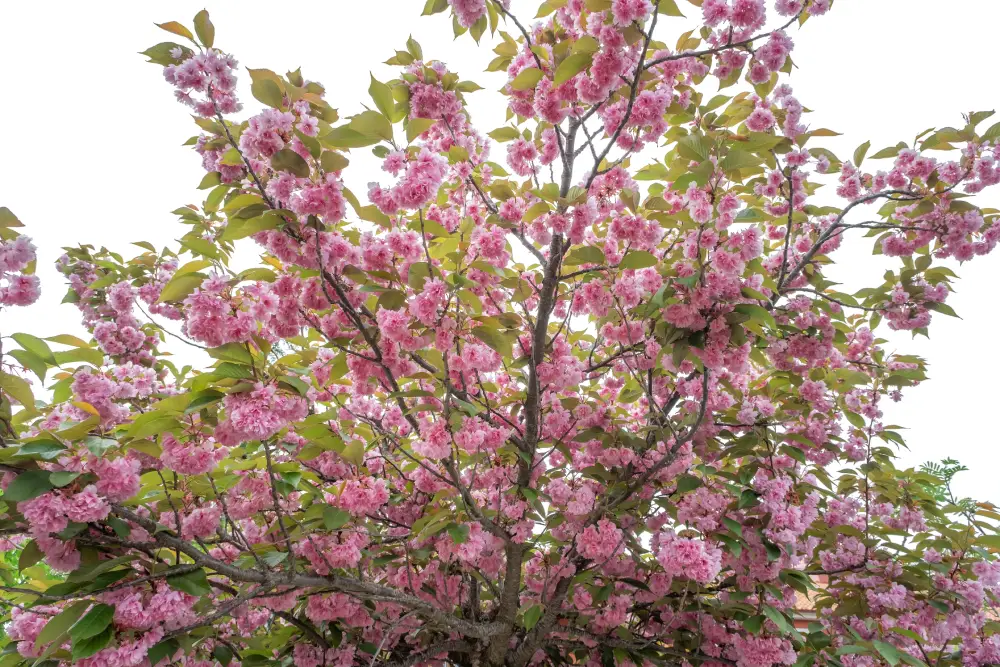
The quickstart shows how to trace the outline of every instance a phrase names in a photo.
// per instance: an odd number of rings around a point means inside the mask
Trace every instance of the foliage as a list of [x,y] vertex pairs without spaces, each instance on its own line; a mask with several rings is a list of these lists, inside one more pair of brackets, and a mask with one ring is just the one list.
[[[965,261],[993,250],[1000,235],[997,210],[978,207],[969,196],[1000,181],[1000,123],[984,128],[989,112],[870,154],[867,141],[845,160],[815,142],[835,133],[803,124],[807,111],[780,78],[791,69],[789,34],[828,11],[830,0],[700,0],[682,8],[672,0],[545,0],[531,28],[497,0],[427,0],[424,14],[452,13],[455,33],[493,41],[509,122],[482,135],[464,104],[481,87],[449,70],[412,39],[389,59],[399,78],[371,83],[364,110],[342,121],[322,86],[295,72],[248,69],[251,93],[266,109],[240,122],[236,61],[217,47],[209,14],[159,25],[174,37],[144,52],[195,114],[203,203],[174,211],[186,231],[174,249],[139,242],[136,257],[93,246],[70,247],[58,263],[92,339],[15,333],[3,351],[2,520],[7,644],[0,665],[313,665],[531,664],[644,665],[982,665],[1000,662],[995,607],[1000,576],[996,507],[954,498],[955,462],[904,470],[893,465],[901,427],[883,424],[881,404],[927,378],[923,359],[885,351],[879,327],[926,333],[933,315],[955,315],[946,303],[955,275],[944,260]],[[32,245],[12,230],[21,223],[2,208],[0,305],[23,305],[37,297]],[[882,281],[849,294],[825,276],[838,248],[863,230],[893,265]],[[366,148],[382,159],[386,176],[361,199],[348,188],[351,157]],[[177,338],[206,352],[203,368],[177,367],[166,352]],[[236,247],[256,245],[264,250],[259,266],[234,269]],[[818,615],[806,629],[793,624],[797,596],[807,596]],[[814,196],[823,184],[833,185],[828,204]]]

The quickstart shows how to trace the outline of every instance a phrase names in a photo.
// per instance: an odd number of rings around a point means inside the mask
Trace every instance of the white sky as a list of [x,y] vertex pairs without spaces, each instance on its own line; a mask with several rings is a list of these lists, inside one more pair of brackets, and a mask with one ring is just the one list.
[[[185,108],[173,101],[171,89],[138,52],[160,41],[180,40],[152,25],[173,19],[188,24],[206,1],[76,3],[35,1],[0,3],[0,68],[3,93],[0,108],[0,202],[18,215],[38,246],[43,295],[34,306],[3,312],[0,332],[28,331],[44,337],[64,332],[82,333],[75,307],[59,304],[65,292],[62,276],[51,267],[63,247],[86,242],[130,255],[142,252],[128,243],[147,239],[160,248],[185,232],[169,211],[205,196],[195,188],[203,175],[197,154],[179,145],[197,131]],[[960,113],[1000,108],[1000,90],[987,73],[995,58],[995,32],[1000,6],[986,0],[838,0],[832,12],[793,32],[795,70],[790,81],[803,104],[814,111],[804,122],[845,133],[823,143],[845,160],[857,145],[870,138],[873,152],[935,126],[961,126]],[[369,70],[383,82],[394,77],[394,69],[381,64],[413,34],[426,54],[486,88],[469,96],[474,122],[484,132],[503,124],[502,75],[483,73],[493,54],[486,46],[477,49],[467,36],[454,42],[446,15],[420,18],[423,0],[295,2],[286,9],[258,1],[206,3],[216,28],[216,45],[238,57],[242,66],[286,71],[301,66],[305,77],[325,84],[330,102],[344,116],[358,112],[368,99]],[[930,340],[893,335],[889,348],[923,355],[931,362],[931,382],[907,392],[902,405],[889,407],[886,423],[902,424],[911,450],[902,452],[902,462],[912,466],[929,459],[957,458],[971,469],[957,479],[958,492],[1000,503],[1000,488],[994,477],[1000,442],[995,417],[1000,357],[988,351],[1000,327],[995,286],[1000,275],[999,252],[957,269],[962,279],[949,302],[964,319],[935,315]],[[885,266],[870,256],[871,240],[853,237],[837,255],[842,264],[834,276],[856,288],[865,279],[877,284]],[[347,185],[362,196],[368,181],[384,179],[371,155],[359,149],[347,174]],[[656,36],[670,44],[693,23],[682,18],[660,21]],[[247,115],[258,110],[244,73],[239,84]],[[529,24],[535,1],[513,0],[513,12]],[[1000,208],[1000,192],[988,192],[978,203]],[[699,10],[680,0],[682,11],[695,18]],[[169,347],[183,359],[189,348],[174,344]],[[493,153],[502,163],[502,147]]]

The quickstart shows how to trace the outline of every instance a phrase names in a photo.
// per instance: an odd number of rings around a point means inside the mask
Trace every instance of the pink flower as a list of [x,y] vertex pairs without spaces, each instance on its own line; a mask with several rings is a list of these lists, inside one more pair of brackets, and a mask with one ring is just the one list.
[[757,107],[745,121],[748,129],[755,132],[764,132],[774,127],[776,121],[773,113],[768,109],[761,107]]
[[[164,78],[178,89],[174,92],[178,100],[194,109],[198,115],[209,117],[218,113],[233,113],[239,111],[242,107],[235,95],[236,78],[234,73],[238,62],[235,59],[215,49],[207,49],[198,53],[193,53],[181,63],[167,65],[164,69]],[[185,55],[183,51],[174,57],[179,58]],[[201,93],[197,97],[191,93]]]
[[[446,162],[439,156],[422,147],[419,154],[407,162],[404,175],[396,185],[387,190],[375,183],[369,184],[369,198],[383,213],[390,215],[401,209],[419,209],[434,199],[446,175]],[[393,163],[393,168],[402,168]]]
[[788,665],[794,664],[796,660],[796,654],[788,640],[776,637],[765,637],[739,633],[732,636],[732,647],[735,659],[739,667],[770,667],[781,664]]
[[291,137],[294,115],[289,112],[284,112],[274,109],[266,109],[260,114],[249,119],[247,128],[240,137],[240,149],[247,157],[256,158],[260,157],[268,159],[284,147],[286,143]]
[[706,25],[711,26],[715,26],[730,19],[730,9],[727,0],[704,0],[702,5],[703,19]]
[[523,138],[519,138],[508,144],[507,151],[507,163],[518,175],[527,176],[533,173],[534,169],[530,163],[539,156],[534,144]]
[[38,276],[30,275],[15,274],[6,277],[9,283],[5,286],[0,283],[0,305],[26,306],[36,302],[40,295],[40,282]]
[[215,534],[222,512],[221,508],[213,503],[207,506],[195,509],[182,519],[181,533],[186,539],[197,538],[205,538]]
[[192,475],[204,474],[214,469],[219,462],[225,458],[229,450],[225,447],[215,447],[214,441],[210,438],[200,441],[192,440],[182,443],[177,440],[173,434],[169,433],[164,436],[162,445],[163,449],[160,459],[167,468],[183,474]]
[[674,576],[683,576],[703,584],[710,582],[719,574],[722,564],[722,551],[718,548],[709,546],[705,541],[685,538],[679,538],[671,531],[660,534],[660,547],[657,556],[657,560],[667,574]]
[[440,279],[431,279],[425,281],[422,291],[411,300],[408,307],[409,313],[427,327],[435,325],[439,310],[443,304],[447,293],[447,286]]
[[305,417],[307,410],[306,401],[300,397],[285,393],[278,393],[275,386],[257,383],[253,391],[227,395],[223,402],[226,409],[227,419],[219,425],[216,434],[216,440],[228,446],[251,440],[265,440],[276,434],[290,422],[298,421]]
[[460,25],[466,28],[470,27],[486,13],[486,0],[448,0],[454,11]]
[[356,516],[364,516],[375,512],[389,501],[389,493],[385,481],[367,477],[359,480],[351,480],[346,482],[338,498],[339,506]]
[[32,499],[18,503],[18,509],[27,521],[32,534],[38,537],[60,532],[67,527],[69,520],[67,514],[67,505],[63,496],[56,492],[49,492]]
[[112,502],[120,502],[128,499],[138,493],[140,486],[139,476],[140,464],[138,460],[130,458],[120,458],[112,460],[99,459],[91,465],[98,478],[96,488],[97,492]]
[[764,0],[733,0],[730,20],[734,26],[742,28],[757,28],[763,25],[765,18],[765,11]]
[[86,523],[100,521],[106,518],[111,510],[108,504],[103,498],[98,496],[96,486],[90,484],[81,492],[68,499],[65,504],[65,510],[69,519],[75,522]]
[[413,451],[426,458],[440,460],[448,457],[451,453],[450,438],[443,421],[439,420],[425,426],[421,424],[421,439],[413,444]]
[[652,3],[648,0],[613,0],[612,5],[612,13],[616,25],[624,27],[636,21],[642,22],[648,17],[652,10]]
[[597,561],[606,561],[623,546],[622,531],[613,523],[606,519],[601,519],[596,526],[592,525],[586,527],[576,538],[577,546],[580,553],[584,558]]
[[342,186],[338,177],[334,174],[327,174],[324,181],[319,184],[311,184],[304,187],[288,201],[288,205],[291,210],[303,217],[314,215],[329,223],[339,222],[343,217],[345,212],[345,200],[342,194]]

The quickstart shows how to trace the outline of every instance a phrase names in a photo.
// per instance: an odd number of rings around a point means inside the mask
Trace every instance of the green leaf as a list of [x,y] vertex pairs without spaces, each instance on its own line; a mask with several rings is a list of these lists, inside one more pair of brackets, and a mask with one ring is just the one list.
[[9,352],[8,354],[19,362],[24,367],[32,371],[40,380],[44,381],[47,371],[47,367],[46,362],[37,355],[24,349],[16,349]]
[[388,119],[377,111],[369,110],[355,116],[350,120],[349,127],[367,137],[378,139],[391,140],[393,136],[392,126]]
[[722,519],[722,523],[733,533],[738,536],[742,537],[742,525],[738,522],[732,519],[726,517]]
[[[31,540],[26,544],[18,558],[18,570],[22,571],[41,561],[44,557],[44,553],[40,549],[35,540]],[[82,609],[80,613],[82,614]]]
[[192,414],[199,411],[206,406],[213,404],[221,400],[224,395],[217,391],[211,390],[207,390],[194,395],[185,410],[185,414]]
[[117,441],[109,438],[105,438],[94,436],[87,436],[84,441],[85,445],[90,452],[96,456],[100,457],[109,449],[118,445]]
[[473,329],[472,334],[485,343],[490,347],[505,357],[510,357],[513,353],[513,341],[498,330],[487,326],[478,326]]
[[395,113],[395,103],[392,92],[389,86],[376,80],[373,75],[370,75],[371,81],[368,91],[379,111],[388,118],[392,118]]
[[853,155],[853,160],[856,167],[860,167],[870,147],[871,143],[870,141],[866,141],[858,147],[855,151]]
[[838,648],[836,652],[837,655],[858,654],[867,653],[868,649],[863,646],[859,645],[855,645],[845,645]]
[[165,579],[170,587],[195,596],[207,595],[211,591],[204,569],[200,568],[184,574],[169,576]]
[[524,626],[526,630],[531,630],[542,617],[544,609],[542,605],[534,605],[527,609],[524,614]]
[[554,75],[554,84],[558,86],[572,78],[579,73],[587,69],[592,64],[593,54],[585,52],[571,54],[563,60],[557,68]]
[[981,138],[985,140],[993,140],[1000,139],[1000,122],[993,124],[989,129],[987,129],[984,133]]
[[742,313],[750,316],[751,321],[755,321],[759,323],[766,323],[772,329],[777,329],[777,324],[772,314],[761,306],[754,304],[739,304],[734,307],[734,311]]
[[900,661],[900,653],[896,647],[886,642],[878,640],[873,640],[873,645],[880,655],[893,667],[895,667]]
[[407,140],[409,144],[426,131],[437,122],[436,120],[427,118],[411,118],[407,121],[406,130]]
[[415,290],[421,290],[424,284],[432,275],[430,265],[426,262],[416,262],[410,265],[407,276],[407,282],[409,286]]
[[750,489],[744,489],[739,497],[737,504],[737,509],[742,509],[749,506],[754,505],[759,497],[757,493]]
[[88,613],[70,628],[69,633],[75,644],[81,640],[93,637],[104,631],[111,623],[113,619],[115,611],[115,607],[105,604],[97,604],[92,607]]
[[[238,274],[239,279],[242,280],[270,282],[274,282],[278,276],[270,269],[259,267],[254,268],[246,269]],[[267,217],[278,217],[276,216],[264,216]]]
[[308,178],[310,171],[308,163],[297,153],[290,149],[282,149],[273,155],[270,162],[273,169],[280,171],[285,171],[293,174],[301,178]]
[[953,317],[961,319],[955,310],[948,304],[937,302],[927,303],[927,307],[931,310]]
[[899,146],[893,146],[882,149],[871,156],[872,159],[882,159],[886,158],[895,157],[899,154],[900,148]]
[[348,443],[340,454],[344,459],[356,466],[360,466],[364,458],[364,443],[359,440],[354,440]]
[[516,128],[504,126],[504,127],[497,128],[488,133],[489,136],[496,141],[501,142],[511,141],[520,138],[520,134]]
[[269,565],[276,566],[288,558],[288,552],[280,551],[270,551],[262,555],[262,560]]
[[[64,636],[80,617],[92,604],[89,600],[83,600],[74,603],[49,620],[38,635],[35,641],[35,648],[40,648]],[[33,540],[30,544],[34,544]]]
[[759,633],[763,625],[765,618],[759,615],[755,615],[747,618],[743,621],[743,625],[746,630],[752,634],[756,634]]
[[684,137],[677,141],[677,149],[679,154],[684,158],[695,161],[703,161],[708,158],[710,151],[711,144],[709,139],[701,134],[693,134]]
[[5,501],[21,502],[35,498],[55,488],[50,480],[48,471],[40,470],[29,470],[19,474],[9,485],[3,495]]
[[63,488],[79,477],[82,473],[70,471],[57,471],[51,473],[49,476],[49,480],[55,488]]
[[570,266],[586,264],[605,264],[606,258],[602,249],[596,246],[585,245],[575,248],[569,252],[564,261],[565,265]]
[[201,271],[201,270],[212,266],[212,261],[205,259],[196,259],[182,265],[174,274],[174,276],[185,275]]
[[470,527],[465,524],[453,524],[448,525],[447,531],[456,544],[462,544],[467,542],[470,534]]
[[53,353],[47,343],[43,340],[35,336],[24,333],[14,333],[11,337],[24,349],[29,351],[50,365],[55,365],[56,363]]
[[194,18],[194,24],[196,33],[202,44],[206,47],[212,47],[214,43],[215,30],[214,26],[210,20],[207,10],[203,9],[196,14]]
[[764,605],[763,608],[764,614],[785,634],[791,634],[793,631],[793,627],[785,616],[778,610],[768,605]]
[[[228,241],[235,240],[256,234],[258,232],[276,228],[280,223],[282,219],[280,215],[269,211],[264,215],[246,220],[231,219],[224,230],[221,239]],[[241,274],[241,279],[250,280],[260,279],[252,277],[252,273],[262,269],[249,269]],[[270,278],[269,282],[274,280]]]
[[59,334],[54,336],[48,337],[45,340],[58,343],[65,345],[77,347],[91,347],[93,345],[75,336],[67,334]]
[[684,17],[683,13],[681,12],[676,3],[675,0],[659,0],[659,3],[657,7],[658,12],[668,16],[679,17]]
[[184,299],[203,283],[207,276],[201,273],[196,272],[174,276],[163,288],[158,299],[159,303],[170,301],[181,301]]
[[244,345],[239,343],[229,343],[219,347],[207,349],[208,354],[213,358],[225,361],[232,361],[237,363],[252,364],[253,358]]
[[731,172],[746,168],[755,168],[761,166],[762,158],[753,153],[737,150],[730,150],[721,163],[722,170],[726,172]]
[[[128,430],[128,435],[135,439],[142,439],[178,428],[181,423],[173,416],[160,413],[147,413],[136,420]],[[151,419],[141,420],[148,415],[153,415]]]
[[331,146],[338,148],[352,148],[369,146],[379,142],[379,138],[364,134],[354,129],[347,124],[338,128],[334,128],[327,134],[322,137],[323,141]]
[[27,410],[31,412],[35,411],[33,394],[28,382],[19,377],[0,371],[0,389],[15,399]]
[[1000,550],[1000,535],[983,535],[976,538],[976,544]]
[[170,54],[174,49],[179,48],[183,51],[182,58],[191,53],[191,49],[172,42],[162,42],[140,53],[147,56],[149,62],[164,66],[178,63],[180,59],[176,59]]
[[94,655],[106,647],[111,641],[114,634],[111,627],[106,627],[103,631],[96,635],[79,641],[74,641],[72,645],[72,656],[74,660],[80,660]]
[[[165,658],[171,657],[180,649],[180,645],[177,639],[172,638],[167,640],[162,641],[150,648],[147,657],[151,665],[156,665]],[[243,664],[248,664],[245,660]]]
[[422,50],[418,42],[415,41],[411,34],[408,38],[406,44],[408,53],[413,56],[414,59],[419,60],[423,60],[423,55]]
[[189,236],[179,240],[181,245],[190,250],[192,254],[196,254],[215,259],[219,257],[219,249],[211,242],[196,236]]
[[322,509],[324,526],[328,530],[337,530],[349,522],[351,518],[351,514],[345,510],[325,505]]
[[850,423],[856,427],[862,429],[866,428],[866,423],[863,417],[857,413],[850,411],[844,411],[844,414]]
[[321,157],[321,166],[324,172],[328,173],[341,171],[348,166],[349,160],[343,155],[335,151],[325,151]]
[[690,475],[683,475],[678,478],[677,485],[677,492],[682,493],[696,489],[702,485],[702,481],[697,477]]
[[54,353],[57,365],[64,365],[77,362],[85,362],[97,367],[103,366],[104,356],[103,351],[89,348],[76,348],[76,349],[64,351],[58,351]]
[[890,632],[896,633],[911,639],[915,641],[924,641],[924,639],[917,633],[911,630],[901,627],[896,627],[890,628]]
[[168,32],[185,37],[193,42],[194,40],[194,36],[188,28],[181,24],[175,21],[171,21],[160,24],[160,23],[154,24],[158,27]]
[[[268,79],[260,79],[253,82],[251,86],[251,93],[253,97],[267,106],[278,109],[282,109],[284,102],[284,96],[280,87],[275,81]],[[241,159],[239,164],[243,164]]]
[[522,70],[514,79],[510,85],[515,90],[529,90],[534,88],[543,77],[544,73],[539,69],[535,67],[530,67]]
[[646,251],[639,251],[633,250],[628,252],[618,266],[621,269],[640,269],[654,266],[659,263],[659,259],[654,255]]
[[231,662],[234,656],[232,650],[222,644],[217,644],[213,649],[212,654],[215,659],[225,667],[227,667]]
[[241,379],[248,379],[253,377],[253,372],[250,367],[227,362],[222,362],[218,367],[213,370],[213,374],[226,378]]

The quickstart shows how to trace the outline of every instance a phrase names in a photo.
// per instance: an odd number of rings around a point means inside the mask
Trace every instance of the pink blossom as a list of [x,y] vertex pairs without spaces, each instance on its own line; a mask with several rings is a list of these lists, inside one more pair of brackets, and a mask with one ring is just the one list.
[[703,584],[711,581],[719,574],[722,564],[722,552],[719,548],[709,546],[705,541],[685,538],[678,538],[671,530],[661,534],[659,551],[657,555],[657,560],[667,574],[674,576],[684,576]]

